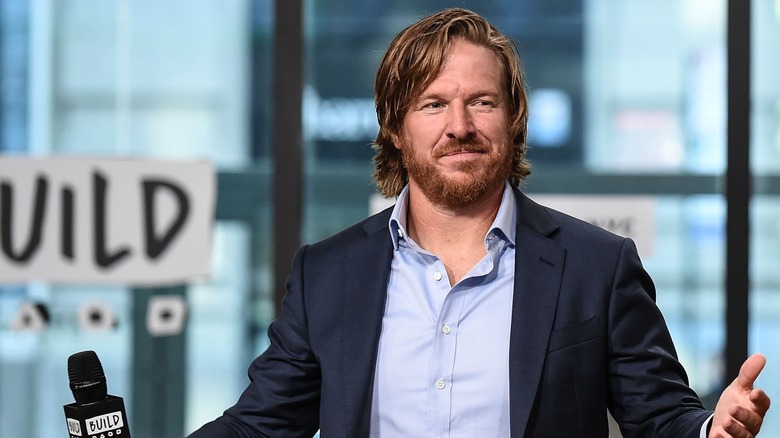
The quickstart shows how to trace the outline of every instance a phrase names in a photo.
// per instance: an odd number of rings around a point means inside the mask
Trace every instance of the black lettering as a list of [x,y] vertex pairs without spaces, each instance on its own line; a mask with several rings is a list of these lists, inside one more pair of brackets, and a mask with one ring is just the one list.
[[[190,208],[189,200],[186,194],[181,188],[174,184],[166,181],[158,180],[144,180],[143,185],[144,198],[145,232],[146,252],[149,257],[153,259],[158,258],[170,244],[182,228],[187,219]],[[170,189],[175,196],[178,202],[178,214],[174,222],[162,233],[156,234],[156,225],[155,220],[156,216],[154,198],[155,194],[162,188]]]
[[74,205],[75,195],[73,190],[70,186],[66,186],[61,189],[62,212],[61,221],[61,254],[67,259],[72,261],[75,257],[74,248],[74,216],[75,212]]
[[610,218],[608,222],[607,229],[621,235],[630,235],[632,227],[632,221],[630,217],[627,217],[622,219]]
[[22,250],[18,254],[14,252],[12,239],[13,231],[13,226],[12,222],[13,214],[13,189],[11,185],[4,182],[0,184],[0,241],[2,249],[6,256],[15,261],[21,263],[25,263],[29,261],[39,247],[43,236],[43,226],[48,189],[48,181],[42,176],[38,176],[36,179],[32,222],[28,239]]
[[592,218],[587,221],[592,224],[600,227],[620,235],[626,236],[630,236],[633,228],[633,220],[631,217],[621,218],[623,219],[607,217],[605,218]]
[[106,219],[106,196],[108,183],[106,178],[98,172],[96,170],[93,175],[94,192],[93,213],[95,233],[94,245],[95,259],[98,266],[102,268],[107,268],[116,263],[130,254],[130,250],[126,247],[116,250],[113,254],[109,254],[106,245],[106,236],[107,232]]

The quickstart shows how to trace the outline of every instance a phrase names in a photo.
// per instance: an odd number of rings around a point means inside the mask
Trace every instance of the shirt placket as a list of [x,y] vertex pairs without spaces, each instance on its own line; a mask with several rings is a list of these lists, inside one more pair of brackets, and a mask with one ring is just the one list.
[[452,409],[453,372],[455,364],[458,331],[463,300],[463,293],[458,293],[459,285],[450,289],[448,279],[442,263],[437,261],[430,276],[434,283],[432,288],[445,296],[433,329],[433,346],[431,354],[430,369],[429,375],[431,416],[432,420],[432,436],[441,438],[449,437]]

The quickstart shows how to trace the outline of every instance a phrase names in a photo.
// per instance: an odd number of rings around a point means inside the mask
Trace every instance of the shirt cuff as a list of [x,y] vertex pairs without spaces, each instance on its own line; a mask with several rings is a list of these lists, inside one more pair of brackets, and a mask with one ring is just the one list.
[[712,421],[713,417],[714,417],[714,413],[708,417],[706,421],[702,424],[700,434],[700,438],[708,438],[708,433],[707,433]]

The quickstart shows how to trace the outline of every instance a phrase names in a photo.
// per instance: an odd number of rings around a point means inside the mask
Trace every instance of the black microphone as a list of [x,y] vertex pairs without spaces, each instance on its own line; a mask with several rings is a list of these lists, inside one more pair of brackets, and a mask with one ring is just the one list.
[[107,394],[106,378],[101,364],[95,352],[90,350],[72,354],[68,360],[68,373],[71,390],[75,399],[75,403],[64,405],[64,410],[70,438],[130,438],[129,427],[122,397]]

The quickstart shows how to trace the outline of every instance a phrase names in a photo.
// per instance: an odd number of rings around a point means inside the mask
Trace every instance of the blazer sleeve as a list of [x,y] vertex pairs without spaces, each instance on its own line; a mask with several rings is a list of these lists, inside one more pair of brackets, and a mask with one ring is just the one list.
[[608,320],[610,369],[611,410],[620,427],[624,437],[699,437],[701,427],[711,413],[705,410],[695,392],[689,387],[686,373],[679,361],[665,321],[655,302],[655,289],[649,276],[642,266],[633,241],[626,239],[621,250],[621,256],[614,275],[612,293],[609,302]]
[[235,405],[227,410],[222,416],[204,426],[192,434],[189,438],[271,437],[311,438],[318,430],[321,380],[320,363],[310,347],[302,277],[307,245],[298,250],[294,258],[292,273],[287,281],[287,292],[278,318],[270,325],[268,333],[271,346],[251,363],[248,373],[250,382]]

